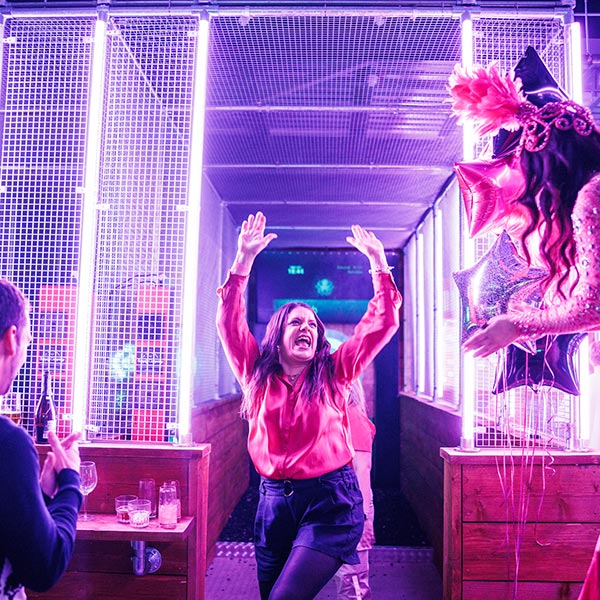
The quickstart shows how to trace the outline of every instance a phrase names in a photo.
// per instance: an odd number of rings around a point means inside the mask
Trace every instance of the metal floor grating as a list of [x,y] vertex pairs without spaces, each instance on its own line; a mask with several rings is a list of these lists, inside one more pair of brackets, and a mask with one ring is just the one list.
[[[417,547],[405,547],[377,546],[372,550],[371,562],[395,561],[398,562],[425,562],[433,560],[433,552],[432,548],[428,547],[421,548]],[[254,549],[254,544],[250,542],[241,542],[225,541],[216,543],[216,551],[215,558],[221,558],[225,557],[234,558],[252,558],[255,556]]]
[[[442,584],[441,577],[433,563],[433,550],[429,547],[402,547],[376,546],[370,553],[370,577],[373,596],[379,600],[440,600],[442,596]],[[256,569],[253,544],[249,542],[217,542],[215,556],[207,572],[206,579],[206,600],[227,600],[241,598],[245,600],[259,600],[258,586],[256,582]],[[335,582],[330,581],[317,596],[315,600],[335,600],[336,596]]]

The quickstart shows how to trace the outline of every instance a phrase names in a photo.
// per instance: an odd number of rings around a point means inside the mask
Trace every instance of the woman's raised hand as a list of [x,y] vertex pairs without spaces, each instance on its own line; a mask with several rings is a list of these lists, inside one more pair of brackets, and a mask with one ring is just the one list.
[[377,238],[373,232],[369,231],[358,225],[351,226],[353,236],[346,236],[346,241],[356,248],[368,258],[371,264],[372,270],[378,270],[387,268],[387,261],[384,248],[382,242]]
[[235,270],[244,274],[249,273],[255,258],[273,239],[277,238],[277,234],[271,232],[265,236],[266,218],[261,211],[255,214],[251,214],[243,221],[240,233],[238,237],[238,248],[234,264]]

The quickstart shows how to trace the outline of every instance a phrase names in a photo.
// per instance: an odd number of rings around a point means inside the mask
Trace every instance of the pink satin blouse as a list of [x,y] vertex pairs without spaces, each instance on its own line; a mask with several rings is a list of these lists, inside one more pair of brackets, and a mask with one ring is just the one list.
[[[347,405],[348,392],[353,382],[391,338],[399,326],[399,310],[402,299],[390,274],[378,273],[373,276],[374,294],[365,314],[355,328],[352,336],[342,344],[333,355],[337,391],[324,402],[318,399],[307,403],[299,400],[299,392],[304,382],[305,370],[293,386],[277,375],[269,380],[257,414],[249,420],[248,450],[259,475],[275,479],[303,479],[317,477],[350,463],[353,457]],[[217,315],[217,328],[231,367],[244,392],[247,390],[254,364],[259,354],[259,345],[248,329],[244,299],[248,277],[230,273],[225,283],[217,290],[220,300]]]

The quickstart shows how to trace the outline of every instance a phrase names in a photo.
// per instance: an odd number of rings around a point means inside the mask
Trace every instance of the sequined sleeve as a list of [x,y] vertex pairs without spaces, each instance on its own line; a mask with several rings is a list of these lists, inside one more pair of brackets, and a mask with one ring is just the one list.
[[542,310],[536,310],[525,313],[514,319],[515,325],[519,328],[523,339],[532,339],[548,334],[583,332],[600,328],[600,176],[596,176],[581,189],[577,198],[572,215],[573,231],[577,254],[577,264],[580,276],[579,281],[571,296],[564,300],[552,303]]

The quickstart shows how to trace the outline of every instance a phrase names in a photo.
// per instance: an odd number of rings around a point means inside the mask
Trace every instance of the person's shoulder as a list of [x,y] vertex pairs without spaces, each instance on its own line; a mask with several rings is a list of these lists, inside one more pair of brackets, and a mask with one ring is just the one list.
[[578,213],[582,216],[589,212],[593,215],[597,215],[600,207],[600,172],[589,179],[580,190],[575,205],[574,212]]
[[581,189],[581,191],[591,192],[596,194],[600,194],[600,173],[597,173],[588,180]]
[[28,434],[23,428],[15,424],[6,417],[0,415],[0,446],[4,455],[11,450],[18,450],[22,451],[26,449],[28,450],[35,449],[32,438]]

